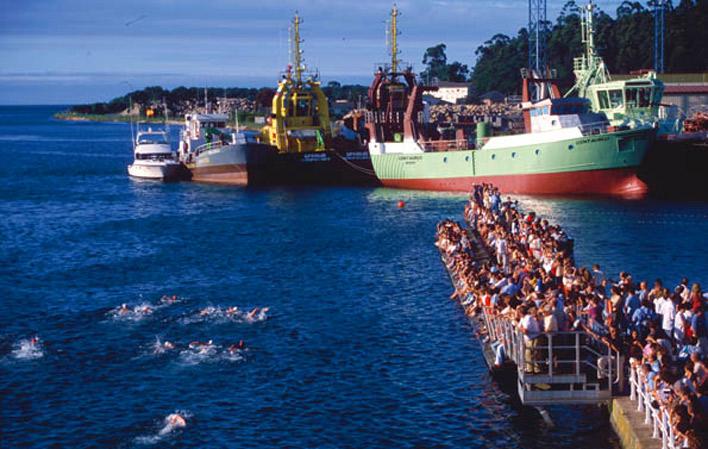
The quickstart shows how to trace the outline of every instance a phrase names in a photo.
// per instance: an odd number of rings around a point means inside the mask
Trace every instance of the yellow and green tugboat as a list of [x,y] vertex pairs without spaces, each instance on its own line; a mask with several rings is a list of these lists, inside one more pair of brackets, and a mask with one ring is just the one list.
[[300,33],[301,18],[296,14],[291,25],[291,63],[283,75],[273,99],[271,112],[266,119],[266,124],[259,132],[232,130],[226,127],[226,117],[196,114],[188,116],[180,152],[195,181],[237,185],[340,184],[345,185],[377,185],[378,181],[373,170],[368,151],[359,142],[333,137],[328,100],[321,88],[316,75],[308,72],[304,64]]

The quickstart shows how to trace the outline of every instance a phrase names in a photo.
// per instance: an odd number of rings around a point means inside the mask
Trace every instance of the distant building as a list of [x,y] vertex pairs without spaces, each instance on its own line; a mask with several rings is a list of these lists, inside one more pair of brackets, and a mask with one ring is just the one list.
[[470,84],[468,83],[439,81],[435,84],[439,89],[436,91],[427,92],[426,94],[432,96],[448,103],[455,104],[460,100],[464,101],[468,97],[470,90]]

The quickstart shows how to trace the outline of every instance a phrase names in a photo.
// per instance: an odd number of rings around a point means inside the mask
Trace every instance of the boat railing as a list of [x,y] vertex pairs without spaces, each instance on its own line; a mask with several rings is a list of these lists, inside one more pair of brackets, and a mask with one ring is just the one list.
[[652,426],[652,438],[661,440],[662,449],[677,449],[683,446],[679,438],[675,433],[671,425],[669,412],[660,404],[656,409],[652,404],[657,404],[654,399],[651,392],[647,381],[640,371],[640,366],[635,366],[630,368],[630,399],[637,402],[637,412],[644,412],[644,423]]
[[365,116],[366,123],[389,124],[402,124],[404,120],[405,113],[402,111],[368,111]]
[[623,357],[608,345],[596,339],[589,333],[581,331],[542,333],[532,339],[526,337],[511,319],[484,309],[483,320],[490,339],[497,347],[501,345],[507,357],[516,365],[518,373],[518,391],[523,404],[534,405],[560,403],[591,403],[611,399],[614,385],[619,391],[624,381]]
[[578,126],[584,136],[593,135],[603,134],[608,132],[608,123],[605,121],[601,121],[597,122],[594,122],[582,124]]
[[204,152],[215,149],[220,148],[226,145],[224,142],[220,141],[214,141],[216,142],[211,142],[203,144],[197,147],[194,151],[194,156],[197,156]]
[[466,139],[456,139],[452,140],[438,140],[430,141],[420,140],[419,145],[427,152],[443,152],[452,151],[465,150],[469,148],[469,146]]

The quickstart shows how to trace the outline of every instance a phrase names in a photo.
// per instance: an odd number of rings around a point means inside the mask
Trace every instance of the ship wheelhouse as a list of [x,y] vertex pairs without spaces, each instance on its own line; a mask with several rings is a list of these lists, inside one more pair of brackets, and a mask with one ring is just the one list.
[[591,86],[589,96],[596,111],[605,113],[609,117],[615,119],[626,117],[639,118],[657,116],[659,104],[663,95],[663,84],[654,79],[648,78],[641,78],[624,81],[614,81]]
[[591,112],[589,99],[570,97],[568,98],[549,98],[536,102],[526,102],[522,104],[523,111],[527,111],[530,122],[530,132],[534,133],[557,130],[567,128],[580,128],[584,134],[593,134],[602,133],[607,131],[608,122],[604,114]]

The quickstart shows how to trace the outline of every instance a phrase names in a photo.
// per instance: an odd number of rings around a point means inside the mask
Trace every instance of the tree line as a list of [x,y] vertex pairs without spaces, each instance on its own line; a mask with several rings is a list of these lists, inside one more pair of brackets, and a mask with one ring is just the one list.
[[[427,49],[422,62],[426,68],[420,75],[424,83],[430,80],[470,82],[478,93],[496,90],[507,94],[520,92],[520,69],[526,67],[528,59],[528,30],[522,27],[514,37],[497,33],[476,49],[473,70],[459,62],[447,63],[445,43]],[[615,18],[596,7],[594,21],[596,32],[596,48],[612,73],[624,73],[653,67],[654,31],[653,0],[644,5],[639,2],[623,1],[617,9]],[[665,71],[675,73],[708,71],[708,0],[682,0],[675,2],[669,0],[665,14],[665,30],[664,59]],[[581,55],[584,50],[580,35],[580,6],[574,1],[568,1],[562,9],[554,24],[549,21],[545,24],[547,43],[546,59],[549,66],[557,71],[558,77],[567,85],[572,85],[573,79],[572,68],[573,58]]]
[[[151,86],[143,89],[134,91],[106,102],[77,105],[71,107],[70,112],[81,114],[115,114],[120,113],[128,109],[131,103],[140,107],[142,114],[149,105],[160,105],[164,103],[170,111],[182,113],[190,107],[204,104],[205,91],[203,87],[187,87],[181,86],[170,90],[159,86]],[[271,88],[241,88],[235,87],[227,88],[209,87],[207,91],[207,99],[211,102],[218,98],[240,98],[249,100],[254,102],[258,108],[270,109],[275,90]],[[366,97],[368,87],[359,85],[344,85],[336,81],[331,81],[322,87],[323,91],[331,101],[346,99],[356,102],[360,96]],[[157,114],[162,112],[158,107]]]
[[[425,50],[422,62],[425,68],[419,75],[423,83],[436,81],[470,82],[478,94],[495,90],[507,94],[518,93],[520,89],[520,69],[527,66],[528,50],[528,30],[522,27],[514,38],[503,34],[494,35],[475,50],[475,62],[472,68],[458,61],[448,62],[445,43],[441,43]],[[619,5],[614,18],[597,7],[594,19],[596,34],[596,48],[612,73],[628,73],[635,70],[653,67],[654,21],[652,0],[645,4],[625,0]],[[708,69],[708,0],[669,0],[665,16],[665,72],[702,72]],[[580,6],[573,0],[566,2],[555,22],[548,21],[545,25],[547,40],[547,64],[556,71],[561,82],[569,87],[573,82],[572,66],[573,58],[582,54],[584,50],[580,35]],[[94,114],[118,113],[127,109],[130,101],[144,107],[165,102],[170,110],[181,111],[186,107],[203,104],[204,88],[181,86],[170,90],[157,86],[151,86],[108,101],[71,107],[72,112]],[[218,97],[244,98],[255,102],[258,107],[269,108],[274,92],[273,88],[209,88],[208,95],[211,100]],[[346,99],[356,102],[360,97],[366,97],[368,87],[360,85],[344,85],[336,81],[329,81],[322,89],[331,101]]]

